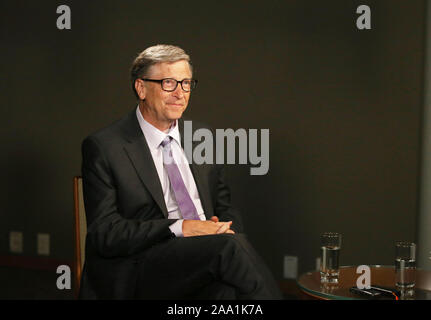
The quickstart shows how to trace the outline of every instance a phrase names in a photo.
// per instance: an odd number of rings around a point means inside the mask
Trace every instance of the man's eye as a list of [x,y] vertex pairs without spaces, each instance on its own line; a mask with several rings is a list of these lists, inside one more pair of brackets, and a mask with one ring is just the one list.
[[175,80],[171,79],[168,79],[164,80],[165,84],[168,85],[174,85],[175,84]]

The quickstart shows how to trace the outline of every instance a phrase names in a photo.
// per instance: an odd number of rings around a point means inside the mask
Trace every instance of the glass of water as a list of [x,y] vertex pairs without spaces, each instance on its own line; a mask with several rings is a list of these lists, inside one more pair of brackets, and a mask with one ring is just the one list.
[[321,283],[331,283],[335,284],[338,283],[339,273],[339,257],[341,246],[341,234],[332,232],[326,232],[321,235],[321,268],[320,266]]
[[396,285],[399,290],[403,291],[409,289],[413,289],[415,285],[416,261],[416,244],[412,242],[398,241],[396,244],[395,269],[396,275]]

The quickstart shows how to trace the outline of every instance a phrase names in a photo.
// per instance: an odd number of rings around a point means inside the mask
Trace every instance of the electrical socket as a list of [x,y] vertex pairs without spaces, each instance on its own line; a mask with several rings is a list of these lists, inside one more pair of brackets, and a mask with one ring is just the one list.
[[45,233],[38,233],[37,236],[37,251],[39,255],[49,255],[50,253],[50,235]]
[[284,278],[289,279],[295,279],[297,278],[298,270],[298,257],[296,256],[285,256],[284,259]]
[[23,251],[23,233],[21,232],[15,231],[11,231],[9,235],[9,247],[11,252],[16,253],[22,253]]

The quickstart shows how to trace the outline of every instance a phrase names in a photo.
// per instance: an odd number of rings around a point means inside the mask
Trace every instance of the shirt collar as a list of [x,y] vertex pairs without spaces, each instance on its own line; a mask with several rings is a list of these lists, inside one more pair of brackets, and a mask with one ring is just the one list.
[[136,112],[137,118],[141,129],[146,139],[150,149],[157,149],[160,145],[162,141],[167,137],[165,136],[170,136],[177,142],[180,147],[181,143],[180,135],[178,127],[178,120],[175,120],[174,124],[170,128],[168,133],[161,131],[152,125],[144,119],[138,105]]

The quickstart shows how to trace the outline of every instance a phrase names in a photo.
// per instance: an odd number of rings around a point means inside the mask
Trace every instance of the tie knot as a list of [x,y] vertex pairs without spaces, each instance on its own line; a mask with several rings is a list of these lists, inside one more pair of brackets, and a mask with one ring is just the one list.
[[168,144],[170,143],[172,138],[170,136],[166,136],[166,137],[161,143],[161,144],[163,148]]

